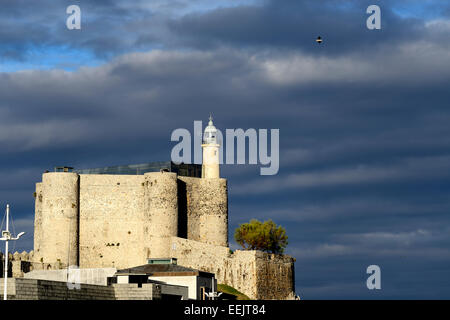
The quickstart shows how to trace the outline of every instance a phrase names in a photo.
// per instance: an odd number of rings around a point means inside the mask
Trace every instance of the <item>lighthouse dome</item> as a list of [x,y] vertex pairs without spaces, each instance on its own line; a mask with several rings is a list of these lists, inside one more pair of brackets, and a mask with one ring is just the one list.
[[208,125],[205,129],[203,137],[203,143],[206,144],[217,144],[217,130],[213,123],[212,118],[212,116],[210,116],[209,120]]

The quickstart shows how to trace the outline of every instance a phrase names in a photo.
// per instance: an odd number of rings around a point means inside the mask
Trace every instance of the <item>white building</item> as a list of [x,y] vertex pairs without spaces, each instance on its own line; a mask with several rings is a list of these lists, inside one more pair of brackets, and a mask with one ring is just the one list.
[[188,287],[188,298],[195,300],[206,300],[207,298],[205,294],[212,291],[217,292],[217,281],[213,273],[205,272],[190,268],[183,267],[176,264],[176,259],[149,259],[149,264],[126,269],[118,270],[115,275],[118,284],[123,283],[157,283],[184,287]]

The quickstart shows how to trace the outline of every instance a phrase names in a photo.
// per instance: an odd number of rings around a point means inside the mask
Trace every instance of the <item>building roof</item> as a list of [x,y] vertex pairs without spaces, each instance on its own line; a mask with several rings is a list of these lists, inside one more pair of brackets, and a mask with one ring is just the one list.
[[215,275],[212,273],[206,272],[173,264],[147,264],[143,265],[130,268],[118,270],[115,275],[136,275],[159,276],[193,276],[212,277]]

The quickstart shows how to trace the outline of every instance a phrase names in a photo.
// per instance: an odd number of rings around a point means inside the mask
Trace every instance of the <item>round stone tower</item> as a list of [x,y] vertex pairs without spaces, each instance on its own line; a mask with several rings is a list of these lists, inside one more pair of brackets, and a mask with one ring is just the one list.
[[219,148],[220,146],[217,141],[217,130],[213,123],[211,115],[210,117],[208,125],[205,129],[203,138],[203,142],[202,146],[203,150],[202,171],[202,178],[210,179],[211,178],[216,179],[220,177],[219,170]]
[[34,252],[36,253],[34,257],[38,262],[42,258],[41,254],[42,236],[43,231],[42,226],[42,204],[43,200],[42,187],[42,183],[36,183],[36,191],[34,195],[35,199],[35,209],[34,232]]
[[228,205],[227,182],[225,179],[199,179],[201,180],[197,190],[201,196],[201,202],[198,210],[199,220],[198,218],[199,226],[199,241],[210,244],[221,246],[228,246]]
[[168,258],[170,251],[170,237],[178,235],[178,205],[177,182],[177,174],[169,172],[150,172],[145,174],[145,199],[144,222],[144,235],[146,243],[147,254],[147,258]]
[[36,200],[38,201],[43,200],[40,204],[40,221],[41,225],[40,242],[38,246],[39,252],[38,256],[42,258],[44,262],[51,263],[61,262],[66,265],[78,265],[79,253],[78,243],[79,235],[78,224],[79,226],[79,177],[77,173],[69,172],[52,172],[48,173],[44,173],[41,186],[42,194],[38,194],[43,198]]

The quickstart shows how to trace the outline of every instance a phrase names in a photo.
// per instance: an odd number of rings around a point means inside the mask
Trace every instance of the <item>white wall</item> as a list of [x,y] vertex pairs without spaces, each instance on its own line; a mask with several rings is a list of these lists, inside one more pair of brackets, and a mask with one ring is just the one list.
[[[107,277],[112,277],[116,273],[117,269],[113,268],[87,268],[85,269],[70,269],[69,274],[69,282],[74,283],[90,284],[99,285],[107,285]],[[24,278],[33,279],[47,280],[67,282],[68,278],[67,269],[62,269],[60,270],[35,270],[24,274]]]

